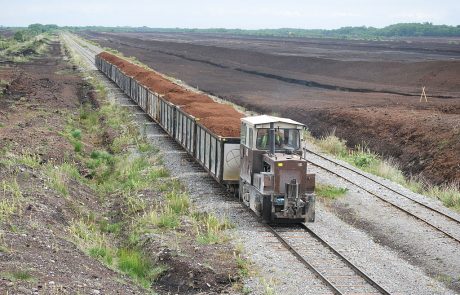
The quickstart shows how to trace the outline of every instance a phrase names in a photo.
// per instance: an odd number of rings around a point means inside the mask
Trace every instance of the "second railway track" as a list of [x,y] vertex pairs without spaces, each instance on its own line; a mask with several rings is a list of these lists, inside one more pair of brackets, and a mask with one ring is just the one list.
[[460,244],[460,219],[450,212],[440,209],[416,199],[385,184],[368,175],[357,170],[346,166],[338,162],[309,149],[305,149],[305,156],[309,162],[315,166],[332,174],[344,180],[401,211],[426,224],[432,228]]

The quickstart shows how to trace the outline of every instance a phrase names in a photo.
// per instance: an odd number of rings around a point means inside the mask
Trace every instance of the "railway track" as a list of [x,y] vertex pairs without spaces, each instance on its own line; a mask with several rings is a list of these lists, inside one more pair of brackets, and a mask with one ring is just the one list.
[[[456,242],[460,243],[460,218],[455,216],[453,213],[441,208],[435,208],[434,206],[417,199],[407,194],[403,193],[371,176],[349,167],[309,149],[305,148],[305,156],[309,162],[315,166],[332,174],[344,180],[386,203],[400,210],[414,218],[422,222]],[[364,186],[366,183],[371,185]]]
[[[377,283],[325,241],[318,236],[309,228],[302,224],[294,228],[290,227],[274,227],[267,225],[262,226],[271,234],[303,265],[318,278],[322,281],[325,286],[334,294],[391,294]],[[96,49],[83,46],[66,34],[64,37],[87,62],[93,65],[95,64],[94,56],[100,52]]]
[[386,289],[377,283],[338,251],[304,224],[301,224],[295,228],[291,227],[269,226],[270,230],[283,245],[302,263],[313,272],[336,294],[390,294]]

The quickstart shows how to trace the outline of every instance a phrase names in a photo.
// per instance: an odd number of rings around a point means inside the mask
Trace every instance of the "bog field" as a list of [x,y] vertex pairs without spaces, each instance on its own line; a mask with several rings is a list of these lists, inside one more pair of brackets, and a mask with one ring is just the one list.
[[[386,157],[396,158],[406,174],[421,176],[433,183],[440,184],[460,180],[460,168],[458,162],[460,155],[460,39],[418,38],[381,41],[279,38],[238,36],[209,34],[155,33],[116,33],[82,32],[82,36],[105,46],[119,50],[126,56],[133,56],[154,69],[183,81],[190,85],[228,100],[254,111],[288,117],[306,124],[314,136],[319,137],[333,132],[347,141],[348,146],[363,145]],[[420,99],[422,87],[426,87],[427,101]]]

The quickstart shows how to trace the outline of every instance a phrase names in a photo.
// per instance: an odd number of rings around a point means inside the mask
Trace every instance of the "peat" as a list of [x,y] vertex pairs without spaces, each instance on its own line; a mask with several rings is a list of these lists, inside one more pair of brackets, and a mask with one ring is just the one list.
[[98,55],[103,59],[115,65],[128,76],[132,77],[153,92],[159,94],[172,103],[178,106],[186,106],[181,109],[186,113],[200,119],[200,123],[218,136],[225,137],[238,137],[240,132],[240,119],[243,115],[230,106],[216,102],[206,95],[195,93],[183,87],[172,82],[158,74],[121,58],[106,52],[103,52]]

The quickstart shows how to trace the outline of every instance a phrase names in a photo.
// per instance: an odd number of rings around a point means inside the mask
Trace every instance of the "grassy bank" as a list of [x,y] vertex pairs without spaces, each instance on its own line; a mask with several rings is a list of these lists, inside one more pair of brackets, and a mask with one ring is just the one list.
[[448,184],[441,186],[434,186],[425,181],[421,178],[411,177],[406,177],[401,170],[395,159],[384,159],[371,151],[363,145],[359,145],[352,149],[348,149],[345,140],[339,138],[333,134],[317,139],[313,138],[307,131],[305,137],[308,141],[313,143],[322,149],[321,150],[338,158],[364,171],[390,180],[399,184],[417,193],[433,197],[441,201],[445,206],[460,212],[460,191],[459,184],[455,183]]
[[31,58],[43,55],[46,51],[51,38],[53,38],[50,33],[42,33],[42,34],[28,38],[23,40],[21,39],[17,40],[14,38],[0,39],[0,60],[15,62],[16,63],[29,61]]

